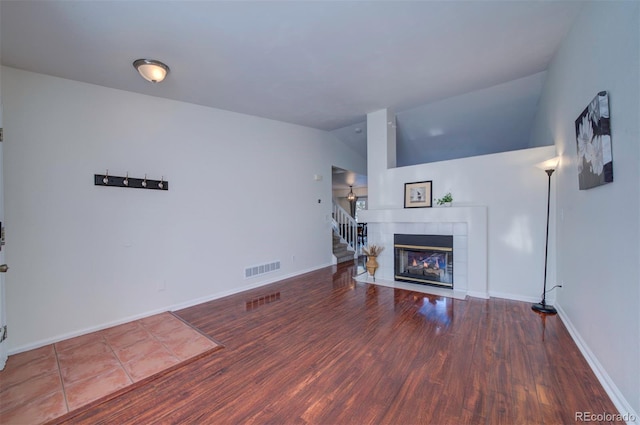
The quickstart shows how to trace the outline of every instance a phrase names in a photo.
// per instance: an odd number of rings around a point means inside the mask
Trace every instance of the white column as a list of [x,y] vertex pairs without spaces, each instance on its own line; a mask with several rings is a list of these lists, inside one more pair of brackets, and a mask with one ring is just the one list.
[[387,170],[396,167],[396,133],[395,114],[387,109],[383,109],[367,114],[367,150],[368,200],[368,209],[378,209],[385,205],[384,194],[380,188],[382,179],[384,179]]

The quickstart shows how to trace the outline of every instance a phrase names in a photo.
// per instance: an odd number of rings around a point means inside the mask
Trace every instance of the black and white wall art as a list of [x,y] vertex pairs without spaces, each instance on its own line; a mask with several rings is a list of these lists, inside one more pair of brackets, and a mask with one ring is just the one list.
[[419,182],[405,183],[405,193],[404,208],[409,208],[432,207],[431,197],[432,195],[432,181],[423,181]]
[[584,190],[613,182],[612,148],[608,92],[603,91],[598,93],[588,106],[580,115],[575,123],[577,142],[577,152],[579,189]]

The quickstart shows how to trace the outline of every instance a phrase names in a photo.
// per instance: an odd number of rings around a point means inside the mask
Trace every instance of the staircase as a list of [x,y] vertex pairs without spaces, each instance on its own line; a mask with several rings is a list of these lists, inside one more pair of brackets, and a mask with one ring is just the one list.
[[341,241],[341,237],[335,232],[332,232],[333,242],[333,253],[338,263],[340,263],[354,260],[354,251],[350,249],[348,243]]
[[333,253],[338,263],[354,260],[357,248],[357,223],[353,217],[333,200],[332,205],[332,213],[333,221],[332,225],[333,247]]

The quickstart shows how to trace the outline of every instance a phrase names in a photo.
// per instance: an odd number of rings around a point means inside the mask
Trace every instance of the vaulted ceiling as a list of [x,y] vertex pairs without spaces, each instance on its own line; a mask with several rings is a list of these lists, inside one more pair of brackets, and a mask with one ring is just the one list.
[[[531,114],[531,105],[536,103],[545,69],[584,2],[580,1],[211,1],[4,1],[0,2],[1,59],[3,65],[64,78],[268,118],[334,132],[343,141],[366,156],[366,114],[386,107],[398,112],[399,163],[409,164],[425,160],[416,156],[426,144],[446,144],[473,151],[468,145],[481,142],[468,139],[469,129],[491,142],[495,137],[487,129],[501,120],[513,122]],[[168,64],[172,71],[162,84],[151,84],[140,78],[131,65],[138,58],[158,59]],[[474,106],[467,113],[461,110],[469,102]],[[441,136],[448,134],[456,136],[448,141]],[[412,152],[408,159],[401,149]]]

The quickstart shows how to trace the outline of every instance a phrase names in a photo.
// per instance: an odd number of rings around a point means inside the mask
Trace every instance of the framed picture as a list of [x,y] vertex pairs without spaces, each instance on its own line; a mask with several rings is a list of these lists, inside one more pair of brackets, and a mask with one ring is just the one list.
[[613,181],[612,149],[608,92],[602,91],[596,96],[580,115],[575,122],[578,162],[578,177],[580,190],[590,189]]
[[404,207],[409,208],[432,207],[432,181],[424,181],[422,182],[405,183],[405,194]]

